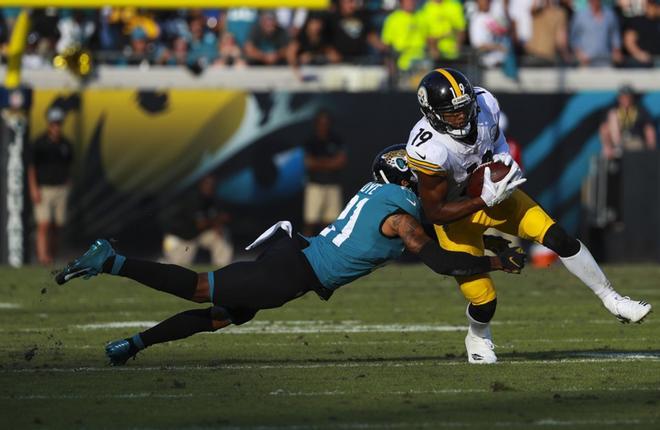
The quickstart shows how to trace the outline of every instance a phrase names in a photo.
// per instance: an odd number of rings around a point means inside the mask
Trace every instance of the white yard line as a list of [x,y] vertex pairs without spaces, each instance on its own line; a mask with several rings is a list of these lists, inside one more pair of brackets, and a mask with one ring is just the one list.
[[1,302],[0,303],[0,309],[17,309],[22,307],[23,306],[17,303]]
[[[519,421],[490,421],[486,422],[470,421],[427,421],[372,423],[362,422],[336,423],[322,425],[299,424],[275,426],[229,426],[211,427],[217,430],[322,430],[326,429],[353,430],[392,429],[425,428],[451,428],[476,427],[487,428],[491,427],[506,428],[543,428],[549,426],[559,426],[574,427],[599,425],[604,426],[616,426],[652,424],[658,420],[637,419],[603,420],[562,420],[549,418],[533,422]],[[195,426],[194,430],[205,430],[208,428]]]
[[[317,333],[364,333],[381,332],[385,333],[398,332],[434,332],[463,331],[467,330],[467,326],[460,326],[436,324],[366,324],[355,321],[327,322],[329,321],[256,321],[251,324],[239,327],[230,326],[216,333],[233,334],[294,334]],[[72,326],[72,328],[84,330],[91,330],[125,328],[144,328],[156,325],[157,321],[126,321],[120,322],[96,323]]]
[[[403,323],[391,324],[365,323],[353,320],[341,321],[302,320],[298,321],[255,321],[241,327],[231,326],[212,334],[297,334],[320,333],[370,333],[375,332],[390,333],[413,332],[450,332],[467,330],[467,326],[438,323],[426,323],[422,324],[416,323],[407,324]],[[122,321],[118,322],[94,323],[70,326],[71,328],[83,330],[97,330],[121,328],[146,328],[155,325],[158,321]],[[528,321],[495,321],[492,325],[528,325]],[[592,320],[588,322],[596,324],[613,324],[614,320]]]
[[[230,326],[209,335],[228,334],[236,335],[249,334],[302,334],[325,333],[371,333],[380,332],[384,333],[421,332],[460,332],[468,329],[465,325],[454,325],[440,322],[434,323],[399,323],[395,324],[367,323],[355,320],[337,321],[318,320],[280,321],[259,320],[240,327]],[[71,325],[65,328],[80,330],[109,330],[121,328],[132,328],[139,329],[151,327],[159,321],[137,321],[118,321]],[[524,326],[537,323],[546,324],[546,321],[538,321],[521,320],[517,321],[493,321],[491,325]],[[0,332],[31,332],[48,330],[41,327],[23,327],[19,328],[0,328]],[[616,324],[615,319],[595,319],[581,322],[592,324]],[[555,320],[552,324],[561,325],[578,323],[574,320]],[[654,319],[644,324],[654,323]]]
[[[117,399],[174,398],[217,397],[218,393],[192,393],[188,392],[176,393],[135,392],[135,393],[99,394],[47,394],[5,395],[0,397],[3,400],[68,400],[91,399]],[[489,389],[444,389],[412,390],[386,391],[368,391],[372,395],[455,395],[493,392]],[[287,391],[282,388],[266,393],[270,396],[281,397],[314,397],[362,395],[365,393],[335,390],[327,391]],[[544,393],[549,392],[562,394],[566,393],[595,391],[622,392],[653,392],[660,391],[660,388],[613,388],[603,389],[581,388],[575,388],[546,390],[537,392]],[[548,418],[538,421],[538,425],[553,425],[554,420]],[[585,420],[581,423],[597,423],[593,420]],[[254,393],[258,396],[262,393]]]
[[89,324],[77,325],[72,326],[72,328],[83,330],[113,329],[118,328],[145,328],[150,327],[157,324],[159,321],[120,321],[118,322],[94,323]]
[[[398,368],[428,366],[428,367],[463,366],[467,364],[462,360],[448,361],[439,360],[435,361],[409,361],[399,362],[392,358],[381,361],[358,362],[354,361],[308,364],[221,364],[210,366],[206,365],[158,366],[136,367],[131,366],[113,367],[46,368],[0,369],[0,374],[5,373],[64,373],[107,372],[146,372],[212,370],[269,370],[335,368]],[[571,358],[516,361],[500,361],[495,366],[522,365],[535,365],[542,364],[555,365],[593,363],[619,363],[645,361],[660,362],[660,357],[656,354],[632,353],[628,355],[610,354],[600,358]],[[598,354],[591,354],[590,357],[598,357]]]
[[[358,338],[341,341],[322,341],[315,338],[305,338],[298,341],[266,342],[249,342],[250,346],[265,347],[279,347],[286,348],[303,346],[303,342],[307,342],[308,346],[316,347],[321,346],[345,346],[366,345],[370,346],[391,345],[430,346],[447,344],[447,339],[403,340],[394,340],[364,341]],[[516,344],[533,343],[550,343],[554,344],[571,343],[581,343],[617,342],[631,339],[627,337],[614,337],[605,339],[593,338],[545,339],[521,339],[505,340],[506,343],[498,344],[498,350],[513,349],[517,348]],[[68,344],[62,349],[85,350],[89,350],[102,349],[102,343],[94,344],[74,345]],[[198,349],[202,347],[199,343],[186,341],[185,340],[176,342],[177,348],[192,349]],[[601,352],[589,352],[586,354],[591,354],[597,357],[603,354],[613,354],[610,352],[605,351]],[[616,352],[615,354],[626,354],[633,358],[640,353],[634,352]],[[640,338],[635,338],[635,341],[642,342],[656,339],[642,337]],[[647,355],[660,357],[660,354],[650,353],[641,353]],[[581,356],[585,353],[576,350],[574,355]],[[15,349],[17,352],[22,350]]]

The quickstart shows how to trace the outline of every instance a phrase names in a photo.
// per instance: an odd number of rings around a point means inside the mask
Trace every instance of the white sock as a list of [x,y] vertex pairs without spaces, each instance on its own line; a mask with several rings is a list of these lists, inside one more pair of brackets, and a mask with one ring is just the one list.
[[466,310],[466,315],[468,319],[469,323],[469,332],[479,337],[484,338],[492,339],[492,336],[489,323],[480,322],[474,319],[469,313],[469,304]]
[[577,277],[586,285],[602,300],[609,298],[613,294],[612,298],[616,299],[620,298],[619,294],[613,289],[610,282],[600,268],[585,245],[580,242],[580,248],[577,254],[570,257],[560,258],[567,270]]

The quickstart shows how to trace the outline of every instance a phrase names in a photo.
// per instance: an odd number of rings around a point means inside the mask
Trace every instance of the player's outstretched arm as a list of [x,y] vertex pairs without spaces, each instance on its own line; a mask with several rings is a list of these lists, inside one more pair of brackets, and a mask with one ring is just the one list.
[[439,274],[454,276],[466,276],[484,273],[495,270],[500,270],[512,273],[519,273],[524,266],[525,255],[521,248],[508,248],[494,257],[479,257],[461,252],[453,252],[444,250],[425,233],[422,226],[412,215],[404,213],[390,215],[383,224],[382,229],[383,234],[390,237],[400,237],[409,251],[418,255],[422,262]]
[[416,172],[419,180],[418,186],[419,194],[426,217],[432,222],[436,224],[447,224],[462,218],[486,207],[486,203],[479,197],[464,200],[457,202],[446,202],[449,184],[446,176],[433,176],[425,174],[421,172]]

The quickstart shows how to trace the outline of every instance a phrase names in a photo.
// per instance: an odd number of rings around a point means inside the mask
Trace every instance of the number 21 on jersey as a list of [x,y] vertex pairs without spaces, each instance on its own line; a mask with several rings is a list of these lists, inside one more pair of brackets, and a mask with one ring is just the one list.
[[[369,197],[360,197],[359,195],[355,195],[349,202],[340,214],[335,222],[321,231],[320,235],[326,237],[334,232],[335,236],[332,240],[332,243],[338,247],[342,245],[350,236],[354,228],[360,214],[365,204],[369,201]],[[382,186],[381,184],[373,183],[369,183],[362,188],[361,192],[369,195]],[[342,224],[340,223],[348,217],[348,220],[338,233],[334,224]]]

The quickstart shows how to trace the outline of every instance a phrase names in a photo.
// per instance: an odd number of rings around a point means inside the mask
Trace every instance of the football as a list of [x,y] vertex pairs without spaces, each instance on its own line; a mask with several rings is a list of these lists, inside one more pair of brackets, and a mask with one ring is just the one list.
[[472,198],[479,197],[481,194],[483,183],[483,178],[485,167],[490,167],[491,179],[494,182],[500,181],[507,175],[510,169],[510,166],[506,166],[503,162],[490,162],[482,164],[475,169],[469,178],[466,190],[467,195]]

